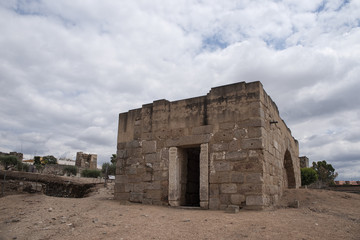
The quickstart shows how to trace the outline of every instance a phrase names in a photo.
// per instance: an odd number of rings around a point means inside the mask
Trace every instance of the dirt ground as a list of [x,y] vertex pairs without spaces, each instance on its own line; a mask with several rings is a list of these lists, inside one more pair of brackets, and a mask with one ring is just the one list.
[[[192,209],[177,209],[166,207],[135,204],[122,205],[113,199],[113,185],[109,184],[107,188],[100,187],[87,198],[62,198],[52,197],[40,194],[13,194],[0,198],[0,239],[73,239],[198,239],[360,239],[360,194],[355,194],[322,190],[312,190],[308,189],[288,190],[283,197],[281,206],[275,209],[262,211],[251,211],[241,210],[236,214],[226,213],[222,211],[216,211]],[[288,208],[288,203],[298,199],[300,203],[300,208]]]

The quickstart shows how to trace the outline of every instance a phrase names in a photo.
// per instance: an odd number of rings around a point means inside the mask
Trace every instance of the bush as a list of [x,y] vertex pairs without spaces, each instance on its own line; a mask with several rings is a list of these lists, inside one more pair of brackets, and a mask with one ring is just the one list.
[[78,170],[76,166],[66,166],[65,168],[64,166],[63,173],[68,175],[68,176],[72,175],[76,175]]
[[29,165],[20,161],[18,161],[16,168],[18,171],[22,171],[27,172],[29,169]]
[[82,171],[81,174],[82,177],[95,178],[97,178],[101,176],[101,171],[96,169],[86,169]]
[[307,185],[308,185],[317,181],[318,177],[317,172],[312,168],[301,168],[301,180],[302,186]]
[[43,162],[46,164],[57,164],[57,160],[54,156],[50,155],[46,156],[43,157]]
[[10,155],[8,156],[0,156],[0,164],[4,166],[5,170],[7,170],[11,167],[13,167],[18,165],[18,161],[19,161],[17,157],[15,156]]

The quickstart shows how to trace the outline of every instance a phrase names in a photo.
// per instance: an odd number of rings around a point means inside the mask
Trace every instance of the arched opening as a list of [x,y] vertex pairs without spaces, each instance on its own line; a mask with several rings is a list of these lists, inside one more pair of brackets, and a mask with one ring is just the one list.
[[285,172],[286,176],[285,176],[284,180],[287,181],[287,184],[285,184],[285,188],[286,186],[289,188],[296,188],[295,176],[294,171],[293,163],[290,152],[287,150],[286,150],[284,158],[284,164]]

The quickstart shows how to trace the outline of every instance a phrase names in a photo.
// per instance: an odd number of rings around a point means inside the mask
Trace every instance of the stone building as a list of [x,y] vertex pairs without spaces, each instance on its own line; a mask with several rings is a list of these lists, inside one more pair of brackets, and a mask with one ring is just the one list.
[[81,152],[77,152],[76,157],[75,166],[88,169],[97,169],[97,155],[95,154],[88,154]]
[[308,157],[304,156],[300,156],[302,157],[299,157],[300,163],[300,168],[309,168],[309,161]]
[[151,204],[177,206],[199,206],[205,209],[224,209],[232,205],[253,209],[261,209],[266,206],[276,205],[286,188],[297,188],[301,185],[298,143],[292,136],[289,129],[279,115],[278,108],[264,90],[261,82],[239,83],[212,88],[208,95],[171,102],[164,100],[159,100],[128,112],[120,113],[118,129],[115,198],[119,200]]

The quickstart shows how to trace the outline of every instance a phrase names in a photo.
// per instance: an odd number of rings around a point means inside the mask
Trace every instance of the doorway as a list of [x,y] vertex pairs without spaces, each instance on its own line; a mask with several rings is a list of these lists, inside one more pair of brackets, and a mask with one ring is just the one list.
[[200,182],[200,147],[196,147],[198,148],[190,148],[184,149],[186,152],[187,159],[186,160],[186,188],[184,189],[185,199],[184,205],[187,206],[200,206],[200,198],[199,194]]
[[287,150],[286,150],[284,158],[284,164],[285,172],[284,170],[285,177],[284,175],[285,183],[285,187],[290,188],[295,188],[296,186],[294,170],[292,159],[290,152]]
[[169,152],[169,182],[168,197],[170,206],[185,206],[200,207],[204,209],[208,208],[209,187],[208,174],[208,164],[209,160],[208,155],[208,143],[203,144],[188,146],[170,147]]

